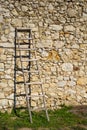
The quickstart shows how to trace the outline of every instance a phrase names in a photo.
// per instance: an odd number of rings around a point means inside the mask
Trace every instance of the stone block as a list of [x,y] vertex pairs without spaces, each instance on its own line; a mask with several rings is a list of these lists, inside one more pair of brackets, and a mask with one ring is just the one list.
[[35,92],[31,94],[32,98],[33,101],[38,100],[39,100],[39,93],[37,92]]
[[44,7],[45,6],[45,2],[41,1],[39,3],[41,7]]
[[0,63],[0,69],[4,69],[4,63]]
[[22,27],[22,21],[23,20],[14,18],[13,20],[12,18],[12,25],[13,25],[17,27]]
[[62,87],[66,86],[67,82],[68,81],[60,81],[57,83],[58,87]]
[[87,78],[83,77],[81,77],[77,79],[77,85],[86,85],[87,83]]
[[53,51],[50,51],[47,57],[46,56],[47,60],[55,61],[59,61],[60,59],[60,57],[57,51],[55,50],[51,50]]
[[7,82],[5,80],[1,82],[0,83],[0,88],[7,88],[8,86]]
[[14,9],[11,11],[14,16],[18,16],[18,11],[17,13],[16,9]]
[[55,31],[59,31],[63,29],[63,26],[61,25],[57,25],[53,24],[55,25],[50,25],[50,29],[54,30]]
[[21,7],[23,9],[21,10],[25,12],[28,11],[28,7],[24,5]]
[[7,59],[6,55],[2,54],[1,55],[0,60],[2,61],[6,61]]
[[4,16],[0,15],[0,23],[3,23],[3,17]]
[[51,67],[51,70],[52,72],[56,72],[56,68],[55,67]]
[[69,81],[67,84],[67,85],[72,86],[76,86],[76,82],[74,81]]
[[10,75],[6,74],[5,77],[5,79],[12,79],[12,77]]
[[59,41],[57,40],[54,44],[54,45],[57,49],[62,48],[65,44],[65,42],[63,41]]
[[52,4],[50,3],[48,7],[48,9],[51,13],[52,12],[54,8]]
[[4,53],[4,49],[2,48],[0,48],[0,54],[2,55]]
[[17,80],[18,82],[23,81],[23,76],[17,76]]
[[7,42],[8,41],[5,35],[2,35],[1,38],[2,42]]
[[8,86],[12,87],[14,85],[14,81],[10,80],[8,80]]
[[67,72],[72,71],[73,71],[73,65],[70,63],[63,63],[62,66],[62,70]]
[[78,13],[76,9],[72,8],[68,8],[67,13],[70,18],[74,17],[78,17],[77,16]]
[[4,99],[5,97],[4,92],[2,92],[4,93],[0,92],[0,99]]
[[72,25],[68,25],[64,26],[64,31],[66,32],[69,31],[67,32],[71,32],[75,31],[75,27]]
[[10,100],[13,100],[14,98],[14,94],[13,93],[9,95],[6,97],[6,98]]
[[2,105],[5,109],[6,106],[8,106],[8,100],[6,99],[2,99],[1,107]]
[[32,101],[31,104],[32,107],[36,107],[37,105],[35,101]]

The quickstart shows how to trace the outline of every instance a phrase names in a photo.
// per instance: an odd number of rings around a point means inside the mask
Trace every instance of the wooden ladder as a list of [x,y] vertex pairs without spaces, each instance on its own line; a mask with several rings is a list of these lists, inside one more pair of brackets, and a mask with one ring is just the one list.
[[[14,71],[15,69],[14,78],[14,101],[15,103],[14,107],[16,110],[16,97],[25,96],[26,98],[27,110],[28,108],[30,122],[32,123],[33,122],[32,119],[32,113],[31,102],[30,102],[32,98],[37,97],[41,97],[42,99],[42,106],[43,104],[42,110],[45,110],[47,119],[49,121],[48,111],[47,110],[46,106],[45,95],[43,89],[43,85],[41,81],[41,78],[38,64],[37,53],[35,45],[32,41],[31,34],[31,29],[15,29],[15,61],[14,59],[15,63],[15,66]],[[36,86],[37,85],[40,89],[41,90],[40,94],[36,95],[32,95],[31,88],[33,84],[33,87],[36,91],[37,93],[37,91],[34,86]],[[25,92],[23,93],[17,94],[17,88],[17,84],[23,85],[24,86],[24,90]],[[19,72],[21,72],[23,77],[23,81],[17,81],[17,77]],[[38,75],[38,80],[40,81],[32,81],[31,78],[32,74],[37,75]],[[37,67],[36,68],[34,67],[35,68],[31,70],[31,62],[32,62],[36,63],[33,65]],[[17,67],[18,62],[17,60],[21,61],[20,62],[20,65],[21,66]],[[27,64],[27,66],[25,69],[24,64]],[[33,57],[31,54],[32,50],[33,52]],[[26,75],[27,73],[27,77]]]

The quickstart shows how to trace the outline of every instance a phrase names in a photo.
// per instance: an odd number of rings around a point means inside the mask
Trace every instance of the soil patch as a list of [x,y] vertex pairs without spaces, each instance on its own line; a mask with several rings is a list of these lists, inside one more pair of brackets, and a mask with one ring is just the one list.
[[73,108],[69,111],[72,112],[74,114],[85,117],[87,118],[87,105],[83,105],[79,106],[77,106],[71,107]]

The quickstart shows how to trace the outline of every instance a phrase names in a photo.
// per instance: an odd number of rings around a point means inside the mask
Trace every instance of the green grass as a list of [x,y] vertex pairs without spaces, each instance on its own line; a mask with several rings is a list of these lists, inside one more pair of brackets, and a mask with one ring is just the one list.
[[[80,128],[79,125],[87,125],[87,119],[86,117],[84,118],[77,116],[79,115],[75,115],[72,113],[68,111],[72,108],[70,107],[64,107],[61,109],[52,111],[50,110],[48,111],[50,119],[49,123],[46,118],[45,112],[44,111],[38,112],[33,112],[32,115],[33,119],[33,121],[32,125],[29,121],[28,113],[26,111],[22,111],[18,110],[18,115],[19,113],[20,117],[17,117],[13,111],[12,112],[11,114],[5,113],[0,113],[0,130],[17,130],[19,128],[25,127],[32,128],[36,128],[35,130],[37,130],[37,128],[48,128],[51,130],[60,130],[61,128],[68,128],[74,130],[85,130],[87,129]],[[61,129],[63,130],[65,129]]]

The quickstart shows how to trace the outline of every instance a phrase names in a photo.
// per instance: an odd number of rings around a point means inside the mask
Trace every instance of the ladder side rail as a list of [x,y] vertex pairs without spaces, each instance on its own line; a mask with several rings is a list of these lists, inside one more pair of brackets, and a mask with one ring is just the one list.
[[32,123],[32,118],[31,112],[30,108],[31,110],[29,102],[28,95],[27,87],[26,80],[23,68],[22,59],[20,47],[20,43],[18,41],[18,46],[20,58],[20,61],[22,70],[24,82],[24,86],[26,97],[27,105],[30,118],[30,122]]
[[[49,121],[49,117],[46,105],[45,95],[43,89],[43,84],[41,84],[41,89],[43,97],[42,96],[43,100],[44,106],[47,118],[48,122]],[[40,81],[41,83],[41,79],[40,70],[39,69],[37,59],[36,62],[37,70],[39,70],[38,73]],[[37,54],[37,53],[35,48],[35,60],[37,57],[36,58]],[[36,45],[35,43],[35,47],[36,49]]]
[[16,111],[16,65],[17,67],[16,62],[17,62],[16,59],[16,40],[17,34],[17,30],[15,28],[15,32],[14,43],[14,54],[15,52],[14,61],[14,108],[13,106],[15,113]]
[[[28,37],[29,37],[28,41],[29,43],[28,47],[29,51],[28,49],[29,56],[29,60],[31,57],[31,49],[30,51],[31,47],[31,39],[30,41],[31,35],[31,29],[29,29],[29,32]],[[30,82],[31,75],[30,71],[31,65],[31,61],[28,62],[28,68],[29,66],[28,71],[29,71],[28,74],[29,84]],[[31,85],[28,85],[29,91],[29,95],[31,95]],[[29,98],[29,101],[31,107],[31,98]]]
[[[44,107],[46,112],[47,120],[49,121],[48,111],[47,110],[46,103],[45,96],[43,88],[43,84],[41,84],[41,90],[43,95],[42,99],[43,98]],[[41,81],[40,71],[38,71],[38,73],[40,81]],[[37,69],[39,70],[38,63],[36,60]],[[36,52],[35,51],[35,53],[36,53]],[[35,55],[36,57],[36,54]]]

